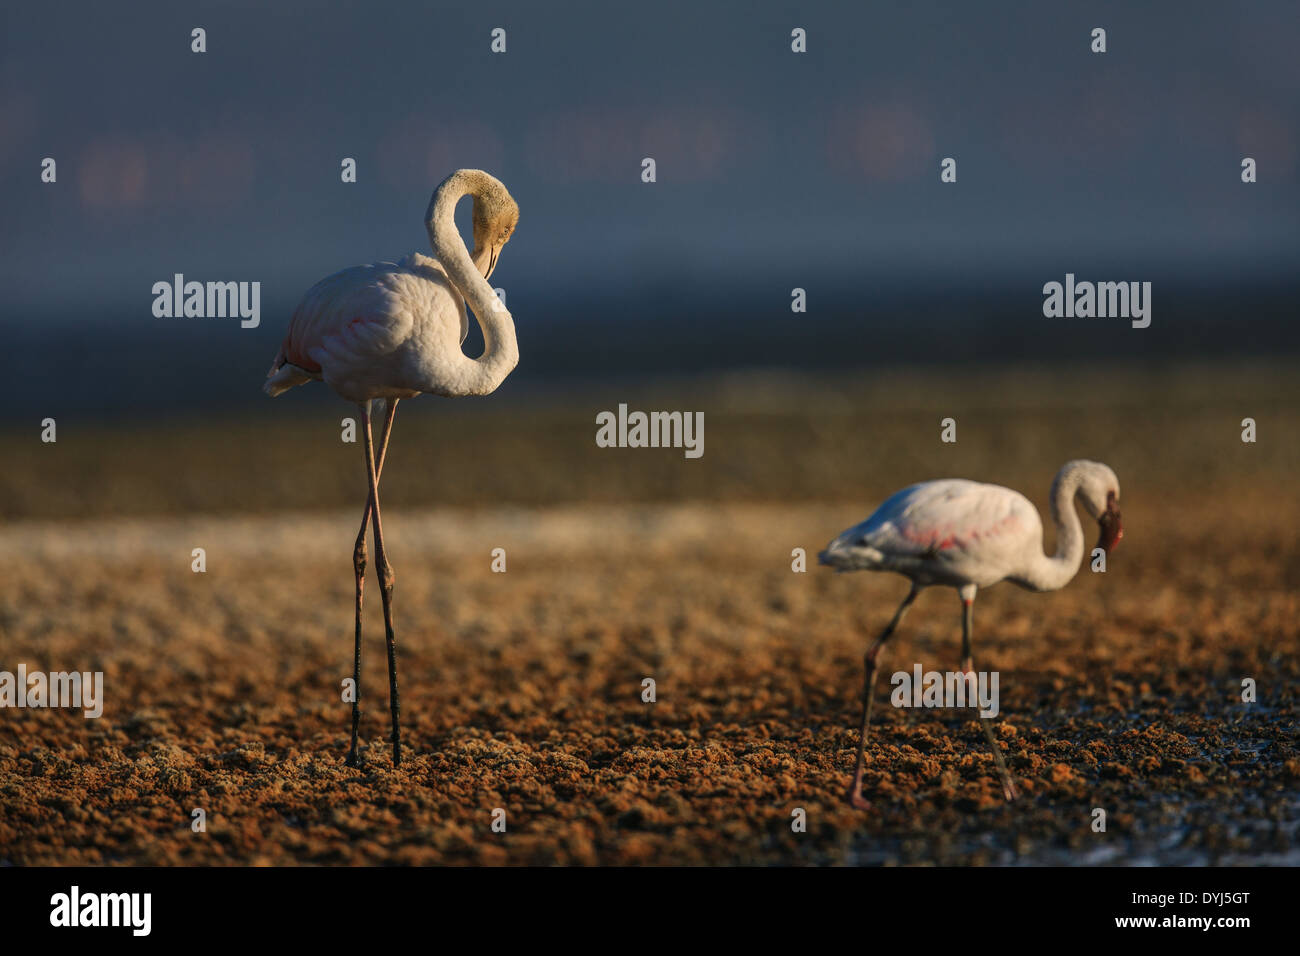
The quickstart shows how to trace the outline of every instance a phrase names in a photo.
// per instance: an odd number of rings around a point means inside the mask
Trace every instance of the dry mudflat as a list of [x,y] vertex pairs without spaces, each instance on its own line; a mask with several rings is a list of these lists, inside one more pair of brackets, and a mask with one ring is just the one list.
[[[349,708],[340,698],[351,655],[350,511],[288,518],[120,520],[81,528],[29,524],[0,539],[5,668],[103,670],[107,702],[99,720],[62,710],[4,711],[0,741],[0,860],[13,863],[723,863],[1296,862],[1300,752],[1296,746],[1297,622],[1293,526],[1262,519],[1247,502],[1222,514],[1258,541],[1256,560],[1184,562],[1216,545],[1209,528],[1183,525],[1155,540],[1130,536],[1104,575],[1085,572],[1064,592],[1035,596],[1004,585],[982,594],[976,616],[977,665],[1001,673],[998,737],[1025,796],[1005,806],[982,735],[967,711],[893,709],[882,679],[866,785],[875,809],[856,813],[842,801],[853,752],[864,628],[879,628],[907,587],[899,578],[790,571],[792,547],[815,548],[853,513],[838,506],[662,506],[461,513],[396,511],[390,517],[407,759],[394,770],[387,742],[387,686],[381,624],[372,583],[362,695],[366,767],[343,766]],[[888,653],[885,670],[952,669],[958,655],[958,600],[950,591],[926,592]],[[191,548],[206,548],[207,573],[190,571]],[[491,548],[506,549],[507,572],[490,571]],[[1257,681],[1258,703],[1241,702],[1241,681]],[[194,807],[206,811],[207,832],[190,830]],[[491,831],[494,809],[505,809],[506,833]],[[657,702],[642,702],[644,678],[655,680]],[[1093,832],[1094,808],[1106,810],[1106,832]],[[798,808],[806,811],[806,833],[790,827]]]
[[[0,864],[701,864],[1300,863],[1300,745],[1296,742],[1300,639],[1300,504],[1295,495],[1300,402],[1290,368],[1113,373],[1024,371],[824,384],[737,378],[694,393],[594,394],[529,405],[417,402],[404,405],[384,484],[395,598],[406,758],[394,769],[387,741],[387,676],[376,590],[369,581],[362,694],[365,767],[344,766],[350,708],[340,698],[352,657],[352,546],[362,493],[359,453],[338,441],[341,406],[268,405],[260,418],[222,424],[141,423],[115,429],[61,421],[58,445],[41,447],[28,433],[0,435],[0,669],[103,671],[106,702],[98,720],[68,710],[0,709]],[[1024,797],[1005,805],[986,743],[970,711],[890,707],[889,672],[953,669],[959,658],[959,603],[952,591],[926,591],[886,653],[866,778],[872,811],[852,811],[843,800],[855,746],[863,650],[907,590],[901,577],[791,570],[793,548],[812,554],[902,484],[954,474],[1015,485],[1041,508],[1058,464],[1077,455],[1106,459],[1122,478],[1126,536],[1103,575],[1085,569],[1064,591],[1036,596],[1006,584],[981,593],[975,612],[976,667],[1000,673],[997,737]],[[642,408],[703,408],[707,423],[705,457],[687,462],[679,451],[595,449],[594,413],[625,401]],[[939,420],[957,418],[958,443],[939,443]],[[1258,419],[1259,442],[1239,441],[1244,416]],[[491,571],[492,549],[505,549],[507,572]],[[191,571],[193,548],[205,549],[206,572]],[[206,832],[191,830],[193,809],[206,811]],[[642,701],[644,679],[655,680],[656,702]]]

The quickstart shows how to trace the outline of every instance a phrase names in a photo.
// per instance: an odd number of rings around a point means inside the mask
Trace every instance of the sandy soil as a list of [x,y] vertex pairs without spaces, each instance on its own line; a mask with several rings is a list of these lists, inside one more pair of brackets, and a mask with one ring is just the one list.
[[[103,670],[108,701],[100,720],[61,710],[0,710],[0,863],[645,863],[717,863],[1300,862],[1300,755],[1296,734],[1300,601],[1296,501],[1194,489],[1157,494],[1126,491],[1127,536],[1105,575],[1084,572],[1063,592],[1037,596],[1003,584],[976,603],[975,662],[1002,675],[998,736],[1025,797],[1004,805],[983,736],[968,712],[893,709],[881,680],[866,788],[875,809],[857,813],[842,800],[853,758],[863,646],[907,590],[896,576],[791,572],[791,549],[815,549],[865,513],[864,502],[555,506],[490,510],[385,510],[392,555],[407,760],[394,771],[387,743],[387,680],[376,589],[369,582],[363,696],[364,769],[343,766],[349,710],[340,693],[351,664],[351,546],[356,510],[268,516],[17,521],[0,532],[0,668]],[[885,659],[885,670],[952,669],[960,652],[957,596],[937,589],[924,593]],[[508,572],[491,573],[490,550],[506,548]],[[1240,702],[1244,677],[1258,682],[1259,703]],[[194,547],[206,549],[207,573],[190,571]],[[206,810],[207,832],[191,832],[192,808]],[[657,703],[641,701],[643,678],[657,681]],[[506,833],[491,831],[493,809],[506,810]],[[1096,807],[1108,812],[1104,834],[1090,828]],[[792,832],[792,812],[806,811],[807,832]]]

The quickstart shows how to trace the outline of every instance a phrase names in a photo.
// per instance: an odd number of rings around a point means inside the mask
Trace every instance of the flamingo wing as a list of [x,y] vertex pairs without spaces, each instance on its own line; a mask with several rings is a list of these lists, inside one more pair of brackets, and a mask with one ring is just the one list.
[[988,582],[1001,579],[1018,564],[1026,538],[1042,533],[1038,515],[1029,500],[1008,488],[960,479],[947,479],[914,484],[890,496],[867,520],[843,533],[830,547],[855,549],[868,556],[870,565],[933,580]]
[[414,394],[420,366],[435,363],[460,347],[468,332],[468,316],[463,302],[437,261],[415,253],[398,263],[384,262],[346,269],[327,277],[309,289],[295,311],[276,365],[290,364],[313,378],[322,378],[344,396],[359,400],[384,394]]
[[928,554],[954,549],[969,549],[987,538],[991,540],[1020,518],[1021,504],[1029,504],[1021,495],[1007,488],[958,479],[948,479],[914,485],[892,496],[865,522],[864,533],[871,539],[870,544],[901,554]]
[[312,372],[320,372],[328,365],[352,365],[374,360],[395,351],[410,337],[414,324],[414,317],[394,288],[391,264],[381,263],[346,269],[321,280],[306,293],[294,313],[286,339],[284,353],[289,362]]

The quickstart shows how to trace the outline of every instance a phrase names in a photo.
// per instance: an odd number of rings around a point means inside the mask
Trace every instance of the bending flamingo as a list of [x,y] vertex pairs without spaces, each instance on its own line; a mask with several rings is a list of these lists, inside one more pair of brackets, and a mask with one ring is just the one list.
[[[1042,548],[1042,524],[1035,508],[1024,496],[1008,488],[960,479],[930,481],[906,487],[885,501],[867,520],[841,534],[820,554],[820,562],[841,571],[862,570],[891,570],[911,578],[912,587],[888,625],[866,653],[862,717],[855,771],[848,799],[859,810],[870,806],[861,795],[864,758],[878,654],[922,589],[933,584],[956,587],[963,603],[963,674],[972,671],[971,632],[974,600],[977,590],[1007,580],[1035,592],[1061,589],[1076,575],[1084,555],[1084,537],[1074,503],[1076,498],[1101,528],[1097,547],[1109,552],[1122,537],[1118,478],[1106,464],[1077,459],[1063,464],[1051,488],[1051,511],[1056,530],[1057,553],[1047,557]],[[991,729],[992,718],[981,718],[984,732],[992,749],[1008,802],[1018,794]]]
[[[461,169],[450,176],[433,192],[425,220],[435,259],[415,253],[397,263],[384,262],[347,269],[321,280],[304,295],[263,387],[273,397],[296,385],[321,379],[342,397],[359,404],[369,491],[353,553],[356,582],[354,676],[351,743],[347,764],[359,766],[358,742],[363,586],[367,560],[366,524],[372,522],[387,641],[394,766],[400,765],[401,751],[395,639],[392,612],[393,572],[385,551],[377,490],[398,400],[426,393],[448,396],[485,395],[494,391],[515,367],[519,358],[512,317],[486,281],[518,222],[518,206],[500,181],[481,170]],[[453,222],[455,206],[465,195],[473,196],[473,253],[468,251]],[[468,332],[467,302],[484,333],[485,349],[479,359],[471,359],[460,350]],[[372,402],[384,402],[384,420],[376,458],[371,428]]]

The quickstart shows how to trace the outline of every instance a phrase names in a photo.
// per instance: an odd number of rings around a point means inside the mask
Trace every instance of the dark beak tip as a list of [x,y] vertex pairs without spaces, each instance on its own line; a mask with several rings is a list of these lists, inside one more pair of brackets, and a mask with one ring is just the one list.
[[1115,548],[1123,537],[1123,530],[1118,511],[1110,511],[1105,514],[1100,521],[1100,534],[1097,546],[1108,553]]

